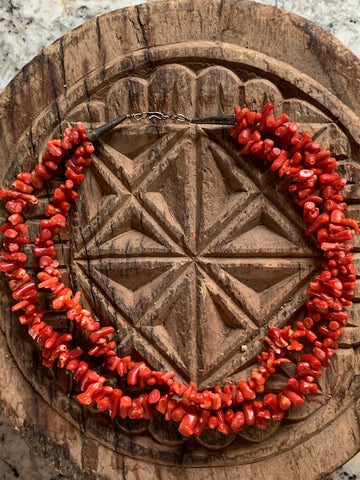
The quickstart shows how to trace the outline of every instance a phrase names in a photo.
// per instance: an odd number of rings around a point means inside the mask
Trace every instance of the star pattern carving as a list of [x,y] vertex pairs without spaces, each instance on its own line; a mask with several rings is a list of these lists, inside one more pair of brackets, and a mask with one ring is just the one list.
[[130,125],[119,128],[100,141],[90,174],[85,182],[83,200],[78,210],[79,234],[74,238],[75,252],[72,267],[82,290],[96,291],[96,302],[89,298],[96,312],[117,326],[119,351],[135,351],[157,368],[171,368],[184,380],[193,379],[202,385],[208,385],[220,378],[229,377],[237,372],[256,355],[258,344],[269,324],[284,324],[303,303],[308,280],[316,270],[319,260],[316,249],[302,234],[301,221],[286,198],[286,185],[277,182],[275,188],[273,175],[257,164],[250,166],[248,161],[238,156],[224,129],[174,125]]

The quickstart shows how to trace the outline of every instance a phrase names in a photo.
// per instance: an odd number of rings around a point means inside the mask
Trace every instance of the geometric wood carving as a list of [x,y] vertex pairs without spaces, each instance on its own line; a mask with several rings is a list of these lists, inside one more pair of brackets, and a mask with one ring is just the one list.
[[[302,316],[308,282],[320,268],[321,257],[312,239],[306,237],[300,213],[289,198],[287,180],[278,180],[260,159],[240,156],[227,127],[131,120],[97,141],[96,151],[67,230],[61,233],[56,247],[62,268],[69,282],[83,293],[85,302],[103,324],[114,324],[119,352],[146,359],[153,368],[174,370],[178,379],[196,381],[202,388],[243,378],[253,368],[269,325],[283,326]],[[267,101],[275,102],[277,114],[284,111],[338,158],[340,172],[350,181],[344,190],[349,206],[349,216],[360,220],[359,193],[359,147],[360,131],[357,106],[360,77],[355,75],[360,63],[335,40],[310,23],[268,7],[225,0],[187,0],[179,4],[172,1],[127,8],[95,19],[62,38],[30,63],[1,95],[0,112],[3,135],[0,168],[6,184],[23,168],[29,168],[41,154],[47,141],[69,122],[82,121],[91,128],[125,113],[151,110],[197,117],[230,113],[236,103],[260,110]],[[335,468],[359,449],[358,415],[360,363],[360,293],[356,293],[356,303],[331,366],[319,381],[320,393],[300,408],[292,408],[282,422],[270,422],[266,432],[248,428],[237,435],[226,436],[210,430],[198,438],[182,439],[175,426],[156,415],[151,421],[115,420],[78,404],[75,398],[77,391],[69,376],[56,368],[49,370],[41,366],[41,354],[7,307],[9,294],[3,284],[1,317],[4,370],[0,385],[11,385],[0,394],[7,416],[53,458],[57,466],[74,478],[142,478],[179,478],[180,473],[186,478],[266,475],[276,479],[280,468],[282,478],[314,478]],[[295,369],[291,362],[269,380],[268,390],[280,390]],[[38,206],[27,213],[31,236],[35,237],[40,213],[48,198],[45,193]],[[47,320],[60,330],[70,328],[64,315],[56,313]],[[324,457],[318,447],[326,440],[332,453]],[[356,264],[360,267],[360,239],[355,239]],[[277,40],[275,27],[287,32],[283,44]]]

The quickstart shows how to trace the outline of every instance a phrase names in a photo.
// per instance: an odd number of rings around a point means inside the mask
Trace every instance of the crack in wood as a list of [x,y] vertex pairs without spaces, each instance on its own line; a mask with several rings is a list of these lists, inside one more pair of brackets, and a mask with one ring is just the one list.
[[146,57],[149,64],[151,68],[154,68],[154,65],[150,57],[150,48],[147,37],[146,33],[145,24],[142,22],[141,17],[141,7],[137,4],[135,8],[136,9],[137,15],[137,21],[141,31],[143,40],[146,50]]

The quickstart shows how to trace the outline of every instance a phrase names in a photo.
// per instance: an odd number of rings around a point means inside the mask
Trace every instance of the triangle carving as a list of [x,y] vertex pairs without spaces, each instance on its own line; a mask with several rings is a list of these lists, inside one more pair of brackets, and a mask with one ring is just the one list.
[[185,138],[177,143],[167,152],[166,157],[154,168],[152,173],[141,186],[135,196],[140,196],[154,216],[158,220],[177,242],[194,252],[195,246],[196,198],[196,194],[194,186],[194,181],[196,174],[196,167],[194,163],[191,159],[193,155],[193,142],[189,139]]
[[169,130],[155,126],[131,126],[121,126],[98,142],[98,148],[99,154],[103,160],[119,179],[131,190],[137,187],[152,170],[154,166],[162,159],[168,150],[172,148],[183,134],[184,128]]
[[183,362],[178,352],[173,349],[172,345],[166,343],[160,344],[155,334],[153,337],[150,330],[145,333],[145,330],[140,331],[133,327],[128,328],[129,333],[124,335],[118,342],[118,349],[124,355],[130,355],[139,361],[145,360],[150,367],[157,370],[175,371],[177,380],[189,381],[187,367]]
[[302,288],[306,288],[306,282],[315,272],[318,267],[317,259],[311,258],[282,259],[274,258],[245,259],[238,258],[236,259],[219,259],[215,262],[204,263],[203,268],[219,285],[227,291],[229,295],[257,325],[262,325],[274,312],[280,312],[281,308],[286,304],[290,296],[301,293]]
[[123,269],[117,265],[114,268],[98,269],[103,273],[110,278],[114,282],[118,284],[122,287],[134,293],[149,286],[155,279],[159,279],[163,274],[169,270],[170,265],[153,267],[150,270],[147,266],[137,265],[129,268],[127,264]]
[[291,221],[272,204],[264,199],[261,194],[242,211],[230,223],[208,246],[202,253],[202,255],[209,256],[230,256],[246,254],[253,256],[289,256],[293,257],[308,256],[315,256],[314,249],[308,241],[303,238],[303,233],[298,230]]
[[215,143],[207,136],[202,136],[200,143],[201,162],[200,181],[199,209],[200,217],[199,236],[205,240],[214,235],[214,232],[220,230],[223,224],[236,215],[241,207],[248,202],[251,197],[258,192],[258,189],[241,168],[237,166],[233,159],[222,147]]
[[111,133],[103,136],[104,143],[111,148],[125,157],[131,160],[134,160],[150,148],[164,136],[164,133],[160,134],[155,128],[151,129],[147,132],[139,132],[135,127],[124,126],[119,128],[115,135]]
[[[191,338],[188,332],[196,332],[196,325],[192,324],[196,307],[192,287],[195,281],[193,268],[189,268],[172,286],[172,291],[165,294],[163,298],[158,301],[155,309],[147,313],[139,325],[142,332],[161,353],[172,360],[185,378],[190,379],[196,372],[196,356],[193,351],[196,343],[195,338]],[[186,304],[183,302],[186,298]]]
[[126,203],[119,208],[108,220],[104,226],[88,244],[86,250],[82,254],[92,257],[96,257],[100,256],[105,257],[132,256],[139,255],[143,257],[149,255],[172,255],[176,256],[182,254],[181,249],[177,246],[152,217],[138,203],[132,196]]
[[185,261],[180,259],[176,260],[168,259],[129,259],[123,258],[121,259],[103,259],[91,260],[89,266],[86,261],[76,261],[80,268],[88,275],[97,287],[126,318],[137,324],[148,309],[156,300],[162,290],[169,287],[183,271]]
[[265,291],[293,275],[299,271],[299,267],[296,263],[285,266],[280,262],[269,259],[261,262],[248,262],[244,261],[241,265],[224,265],[222,268],[233,277],[247,287],[253,290],[258,294]]
[[257,327],[237,304],[222,291],[214,281],[210,279],[207,275],[203,274],[199,284],[199,293],[200,305],[199,312],[200,316],[198,324],[198,336],[201,347],[201,367],[199,367],[202,381],[223,365],[231,358],[235,350],[239,350],[239,346],[245,343],[249,335],[257,329]]

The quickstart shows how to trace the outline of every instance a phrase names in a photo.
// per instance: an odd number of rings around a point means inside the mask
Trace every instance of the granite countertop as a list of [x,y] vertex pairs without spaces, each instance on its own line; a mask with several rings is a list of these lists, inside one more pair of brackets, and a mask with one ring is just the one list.
[[[69,31],[96,15],[119,8],[155,0],[12,0],[0,0],[0,91],[8,84],[17,72],[37,54],[41,49]],[[295,0],[257,0],[261,3],[278,6],[313,21],[332,33],[357,55],[360,56],[360,0],[310,0],[302,2]],[[0,478],[7,480],[18,478],[28,480],[56,480],[64,477],[45,465],[43,460],[34,455],[23,439],[0,417]],[[322,480],[360,480],[360,453],[344,466]]]

